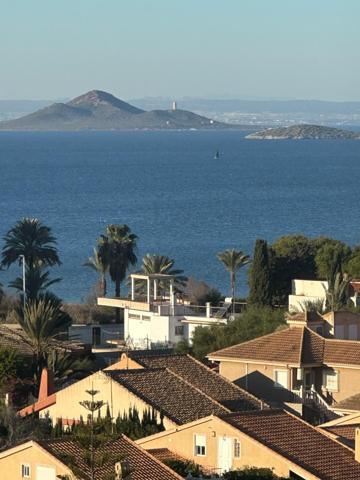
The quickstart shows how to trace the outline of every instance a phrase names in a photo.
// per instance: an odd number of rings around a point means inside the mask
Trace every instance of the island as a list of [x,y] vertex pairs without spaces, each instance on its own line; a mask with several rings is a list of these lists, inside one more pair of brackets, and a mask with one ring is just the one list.
[[248,139],[263,140],[296,139],[332,139],[349,140],[360,139],[360,132],[358,133],[353,131],[318,125],[303,124],[299,125],[295,125],[286,127],[271,128],[250,134],[244,137]]
[[232,125],[221,123],[189,111],[178,109],[174,101],[172,109],[146,111],[129,104],[104,91],[92,90],[66,103],[56,103],[16,119],[0,122],[0,130],[14,131],[66,131],[99,130],[105,131],[114,130],[142,130],[147,129],[151,130],[162,129],[170,130],[185,129],[203,129],[207,130],[237,128]]

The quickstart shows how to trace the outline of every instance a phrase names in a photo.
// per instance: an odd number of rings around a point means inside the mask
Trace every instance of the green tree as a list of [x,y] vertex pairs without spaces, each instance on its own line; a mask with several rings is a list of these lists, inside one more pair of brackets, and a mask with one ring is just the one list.
[[19,262],[20,255],[24,255],[29,269],[41,265],[53,266],[54,265],[60,265],[60,262],[56,247],[56,239],[52,234],[50,228],[42,224],[38,219],[28,218],[24,218],[15,224],[7,233],[4,238],[5,243],[2,252],[2,266],[7,268],[14,263]]
[[271,305],[272,298],[271,287],[271,274],[269,254],[267,243],[265,240],[257,239],[255,244],[253,260],[249,272],[249,286],[250,288],[248,300],[248,304],[259,305]]
[[198,359],[203,360],[208,353],[236,344],[240,343],[268,334],[285,325],[284,310],[280,309],[273,309],[269,307],[249,306],[244,312],[236,316],[234,320],[226,325],[216,325],[208,327],[199,327],[195,329],[192,340],[192,352]]
[[345,265],[351,256],[351,249],[344,243],[340,241],[332,239],[326,239],[318,250],[315,257],[317,272],[319,278],[328,280],[335,277],[336,273],[343,273]]
[[[183,275],[183,270],[174,268],[175,260],[169,258],[168,256],[155,254],[147,254],[142,258],[141,273],[148,274],[160,274],[173,275],[175,278],[175,286],[179,292],[185,287],[187,281],[187,277]],[[160,292],[163,286],[160,282],[159,287]]]
[[71,319],[67,313],[63,311],[60,299],[50,294],[46,294],[34,300],[30,300],[25,304],[25,309],[18,307],[17,312],[17,320],[27,336],[23,337],[34,353],[36,364],[36,377],[39,381],[43,367],[47,365],[47,353],[54,347],[54,343],[59,337],[59,335],[66,332],[68,327],[71,323]]
[[326,304],[327,308],[331,311],[335,311],[339,310],[343,308],[347,305],[349,298],[349,286],[351,278],[347,273],[343,274],[338,271],[329,280],[329,284],[326,293]]
[[[101,261],[108,264],[110,276],[115,285],[115,297],[119,298],[121,283],[125,280],[128,269],[132,266],[136,264],[137,260],[136,254],[137,242],[137,236],[131,232],[130,228],[126,225],[109,225],[106,230],[106,234],[101,236],[98,241],[98,253]],[[120,320],[120,314],[119,309],[116,309],[116,319],[118,323]]]
[[98,249],[94,247],[93,252],[93,256],[88,258],[88,259],[83,265],[95,271],[99,276],[99,288],[100,296],[106,297],[107,289],[106,275],[109,269],[109,260],[108,255],[100,255]]
[[[44,271],[42,267],[34,267],[32,268],[26,267],[25,281],[26,293],[26,300],[33,300],[37,299],[40,295],[45,293],[49,287],[61,281],[61,278],[49,279],[50,271]],[[14,281],[9,282],[9,287],[15,289],[20,293],[22,299],[23,285],[23,280],[21,277],[17,277]]]
[[232,250],[226,250],[222,252],[218,253],[217,257],[223,264],[226,269],[230,274],[230,285],[232,297],[233,307],[233,313],[235,313],[235,297],[236,279],[236,275],[239,269],[250,263],[250,258],[240,250],[230,249]]
[[297,278],[306,279],[316,279],[316,266],[315,262],[316,244],[314,241],[302,235],[291,235],[284,236],[275,241],[271,247],[271,270],[272,274],[271,279],[272,283],[273,299],[271,303],[283,305],[287,304],[288,295],[291,293],[292,280]]
[[352,249],[352,251],[351,256],[344,266],[344,272],[348,273],[351,277],[355,279],[360,278],[360,245],[359,245]]
[[249,467],[243,467],[243,468],[233,471],[226,472],[223,476],[224,480],[290,480],[290,477],[279,477],[275,475],[272,469],[265,468]]

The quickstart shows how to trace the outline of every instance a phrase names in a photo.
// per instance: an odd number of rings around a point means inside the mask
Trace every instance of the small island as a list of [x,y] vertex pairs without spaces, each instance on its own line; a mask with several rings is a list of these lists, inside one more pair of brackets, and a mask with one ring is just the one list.
[[293,139],[327,139],[350,140],[360,139],[360,133],[342,129],[317,125],[303,124],[299,125],[295,125],[287,127],[270,128],[265,130],[253,133],[246,136],[247,139],[266,140]]

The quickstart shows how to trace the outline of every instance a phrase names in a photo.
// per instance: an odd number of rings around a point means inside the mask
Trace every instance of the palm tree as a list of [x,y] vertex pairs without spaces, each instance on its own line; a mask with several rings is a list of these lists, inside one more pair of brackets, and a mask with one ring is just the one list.
[[32,268],[41,265],[46,265],[50,266],[57,265],[61,263],[59,259],[56,247],[56,239],[52,234],[50,228],[42,224],[38,219],[28,218],[24,218],[15,224],[7,233],[4,238],[5,245],[2,250],[2,266],[8,268],[12,264],[19,261],[19,256],[24,254],[28,268]]
[[[61,278],[49,279],[50,271],[45,271],[40,267],[31,268],[27,267],[25,275],[26,297],[27,300],[33,300],[39,297],[39,295],[44,294],[48,288],[52,285],[61,281]],[[9,287],[16,289],[19,293],[23,294],[23,280],[21,277],[17,277],[17,278],[9,283]]]
[[88,258],[88,260],[82,265],[92,269],[99,274],[99,285],[100,295],[104,297],[106,296],[107,290],[106,274],[109,269],[109,265],[107,256],[101,256],[98,249],[94,248],[93,251],[93,256]]
[[[173,268],[175,261],[167,256],[154,254],[147,254],[142,258],[141,273],[148,274],[160,274],[173,275],[175,280],[175,286],[178,291],[181,291],[186,284],[187,280],[187,277],[183,275],[183,270]],[[159,288],[160,290],[164,287],[159,283]]]
[[[115,285],[115,297],[119,298],[121,283],[125,280],[127,272],[130,266],[135,265],[137,261],[136,253],[137,243],[137,236],[131,232],[130,228],[126,225],[115,225],[111,224],[106,229],[106,233],[99,238],[98,243],[98,254],[102,262],[109,265],[109,270],[110,276]],[[120,322],[120,314],[119,309],[116,309],[116,321]]]
[[347,273],[335,272],[335,275],[329,279],[328,284],[328,288],[326,291],[326,305],[331,311],[335,311],[345,307],[349,299],[349,286],[351,278]]
[[23,338],[33,351],[36,362],[36,371],[37,377],[39,380],[42,369],[47,363],[46,358],[48,353],[61,333],[65,333],[71,322],[70,316],[62,310],[61,301],[54,295],[47,293],[33,300],[29,300],[25,305],[25,309],[20,305],[17,310],[17,319],[25,334]]
[[230,249],[224,251],[217,254],[217,258],[222,262],[225,268],[229,271],[230,275],[230,284],[232,297],[233,307],[233,315],[235,312],[235,297],[236,275],[237,271],[244,266],[250,263],[250,257],[242,252],[241,250]]

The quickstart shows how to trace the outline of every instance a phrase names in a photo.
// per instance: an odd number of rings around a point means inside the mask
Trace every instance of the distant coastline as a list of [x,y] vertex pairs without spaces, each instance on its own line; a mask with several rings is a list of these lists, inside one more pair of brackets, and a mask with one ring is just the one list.
[[298,140],[307,139],[320,140],[325,139],[348,140],[360,140],[360,133],[342,129],[317,125],[312,125],[302,124],[300,125],[295,125],[287,127],[271,128],[253,133],[246,136],[247,139],[264,140],[278,140],[289,139]]

